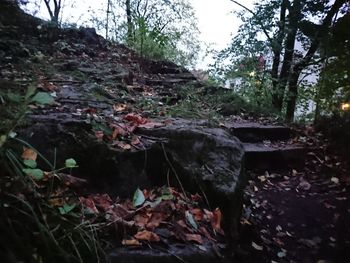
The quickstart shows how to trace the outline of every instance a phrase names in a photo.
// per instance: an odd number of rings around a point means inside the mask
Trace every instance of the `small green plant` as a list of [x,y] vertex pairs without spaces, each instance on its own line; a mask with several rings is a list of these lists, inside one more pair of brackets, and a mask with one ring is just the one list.
[[[24,93],[19,86],[11,87],[6,82],[7,86],[0,91],[0,112],[2,124],[0,128],[0,249],[1,258],[5,262],[102,262],[104,254],[97,236],[97,227],[86,221],[82,220],[82,208],[74,191],[66,185],[63,179],[63,171],[70,171],[77,166],[76,161],[71,158],[66,160],[62,167],[56,169],[56,160],[52,164],[38,151],[28,143],[16,137],[15,128],[23,123],[26,115],[32,106],[39,107],[43,105],[53,103],[53,98],[46,92],[36,92],[35,86],[31,85]],[[37,157],[51,169],[46,172],[38,166]],[[17,152],[24,147],[22,154]]]

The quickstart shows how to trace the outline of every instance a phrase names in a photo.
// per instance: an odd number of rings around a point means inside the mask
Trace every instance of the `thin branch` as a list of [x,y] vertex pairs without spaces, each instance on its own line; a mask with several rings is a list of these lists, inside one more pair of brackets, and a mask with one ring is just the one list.
[[272,47],[274,42],[273,40],[270,36],[266,28],[261,21],[261,19],[258,19],[258,17],[256,13],[252,10],[245,6],[234,0],[229,0],[232,2],[237,5],[241,7],[250,13],[255,17],[257,18],[257,21],[259,25],[263,31],[263,32],[267,38],[271,45]]

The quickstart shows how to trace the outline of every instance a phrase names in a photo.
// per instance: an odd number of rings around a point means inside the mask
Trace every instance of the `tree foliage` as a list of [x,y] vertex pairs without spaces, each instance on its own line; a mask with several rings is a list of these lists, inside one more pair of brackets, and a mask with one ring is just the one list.
[[182,65],[192,65],[195,63],[199,49],[199,42],[197,38],[199,33],[193,9],[187,0],[177,0],[173,1],[165,0],[160,1],[152,0],[135,0],[117,1],[109,0],[107,6],[107,14],[105,24],[110,26],[106,26],[106,36],[111,39],[122,41],[142,55],[148,57],[158,59],[168,59]]
[[[265,98],[278,111],[284,110],[288,121],[293,120],[299,93],[298,87],[308,87],[302,81],[309,70],[314,68],[310,65],[319,65],[325,59],[324,54],[319,52],[321,44],[325,38],[328,38],[332,30],[334,22],[338,19],[337,15],[347,1],[343,0],[338,0],[331,4],[327,1],[296,0],[292,1],[288,0],[279,1],[275,0],[264,0],[255,4],[252,10],[245,7],[236,1],[231,1],[243,7],[243,11],[237,13],[243,22],[239,29],[238,34],[234,37],[230,46],[219,54],[217,64],[222,64],[222,61],[229,60],[230,64],[220,71],[230,78],[240,70],[242,60],[252,60],[258,63],[258,59],[262,56],[267,60],[267,68],[263,71],[254,69],[254,74],[262,78],[268,74],[270,90]],[[249,88],[255,90],[261,88],[250,84]],[[243,78],[243,82],[249,80],[249,78]]]

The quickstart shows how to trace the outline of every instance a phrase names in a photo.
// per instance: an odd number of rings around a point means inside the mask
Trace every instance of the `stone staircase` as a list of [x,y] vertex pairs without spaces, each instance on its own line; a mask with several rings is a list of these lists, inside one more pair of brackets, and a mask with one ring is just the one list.
[[293,138],[293,132],[288,126],[274,125],[266,125],[249,122],[247,123],[238,123],[224,124],[229,130],[231,134],[239,138],[242,142],[244,146],[246,154],[246,169],[251,170],[279,170],[287,168],[296,168],[303,165],[308,149],[303,145],[295,143],[292,143],[291,139]]

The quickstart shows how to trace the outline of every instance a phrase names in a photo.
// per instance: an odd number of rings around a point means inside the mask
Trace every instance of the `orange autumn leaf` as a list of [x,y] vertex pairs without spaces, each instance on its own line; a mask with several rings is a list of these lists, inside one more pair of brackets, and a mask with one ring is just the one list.
[[36,161],[37,157],[37,154],[33,149],[24,147],[24,149],[21,157],[25,160],[31,160]]
[[158,242],[160,241],[160,237],[155,233],[147,230],[143,230],[135,234],[134,237],[138,240],[152,242]]

